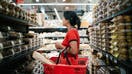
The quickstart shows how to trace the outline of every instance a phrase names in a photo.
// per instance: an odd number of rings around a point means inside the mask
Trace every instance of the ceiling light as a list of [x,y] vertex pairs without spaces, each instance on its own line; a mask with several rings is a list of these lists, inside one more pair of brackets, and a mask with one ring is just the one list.
[[57,9],[55,7],[54,10],[59,21],[62,22],[58,13]]
[[36,0],[36,2],[39,2],[39,0]]
[[62,0],[64,2],[67,0]]

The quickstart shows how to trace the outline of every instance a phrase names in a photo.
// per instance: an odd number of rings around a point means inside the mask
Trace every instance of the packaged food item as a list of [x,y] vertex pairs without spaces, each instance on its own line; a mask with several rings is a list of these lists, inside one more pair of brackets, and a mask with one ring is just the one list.
[[9,12],[8,6],[9,4],[5,1],[1,1],[2,10],[2,14],[6,14],[6,16]]
[[129,58],[132,62],[132,49],[131,45],[128,49],[129,57]]
[[21,47],[21,51],[28,50],[28,45],[22,45]]
[[15,16],[15,12],[16,14],[15,10],[15,6],[13,4],[9,4],[8,6],[9,10],[9,14],[7,15],[11,16]]
[[14,40],[12,39],[17,39],[17,35],[18,36],[16,32],[9,32],[8,35],[9,35],[9,39]]
[[7,36],[7,34],[3,32],[0,32],[0,42],[4,42],[6,40]]
[[0,63],[3,58],[3,56],[0,50]]
[[33,33],[27,33],[25,36],[24,34],[25,38],[34,38],[35,34]]
[[33,39],[31,38],[24,38],[23,40],[25,44],[32,44],[33,43]]
[[11,50],[10,48],[8,49],[4,49],[2,52],[3,57],[6,57],[14,55],[14,51],[11,47]]
[[19,46],[15,47],[14,48],[14,52],[17,53],[21,52],[21,47]]

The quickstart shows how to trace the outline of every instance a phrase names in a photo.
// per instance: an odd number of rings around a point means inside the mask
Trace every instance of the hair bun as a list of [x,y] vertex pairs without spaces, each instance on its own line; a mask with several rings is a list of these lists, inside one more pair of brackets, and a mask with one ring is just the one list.
[[65,11],[64,14],[65,19],[69,20],[70,24],[75,27],[76,24],[79,30],[81,22],[80,20],[76,13],[73,11]]

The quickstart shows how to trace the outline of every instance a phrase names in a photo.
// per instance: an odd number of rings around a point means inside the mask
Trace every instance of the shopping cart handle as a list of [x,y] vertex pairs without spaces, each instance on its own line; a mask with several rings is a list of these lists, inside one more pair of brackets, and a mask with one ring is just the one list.
[[60,63],[59,62],[60,57],[61,55],[65,50],[66,49],[62,49],[62,52],[61,50],[57,59],[56,64]]
[[64,53],[64,57],[65,57],[68,64],[71,65],[71,64],[68,58],[67,53],[67,48],[69,47],[67,47],[60,52],[56,62],[57,65],[59,62],[60,57],[62,53]]

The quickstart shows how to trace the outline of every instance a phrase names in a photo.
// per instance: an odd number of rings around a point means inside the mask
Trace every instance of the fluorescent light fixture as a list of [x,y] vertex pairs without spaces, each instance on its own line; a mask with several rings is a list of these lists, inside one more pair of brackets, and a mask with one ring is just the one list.
[[58,13],[57,9],[55,7],[54,10],[59,21],[62,22]]
[[64,2],[67,0],[62,0]]
[[39,0],[36,0],[36,2],[39,2]]
[[20,5],[54,5],[56,6],[61,5],[65,5],[63,6],[68,5],[95,5],[97,4],[89,3],[26,3],[28,4],[24,3],[26,4],[17,4]]

